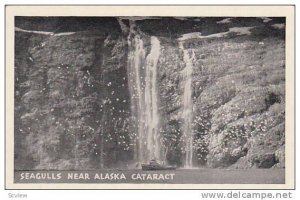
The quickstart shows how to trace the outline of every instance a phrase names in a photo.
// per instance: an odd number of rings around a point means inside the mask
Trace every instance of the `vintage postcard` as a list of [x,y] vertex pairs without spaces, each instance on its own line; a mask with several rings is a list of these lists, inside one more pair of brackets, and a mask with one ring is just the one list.
[[6,189],[294,189],[294,11],[294,6],[58,6],[8,6],[6,8]]

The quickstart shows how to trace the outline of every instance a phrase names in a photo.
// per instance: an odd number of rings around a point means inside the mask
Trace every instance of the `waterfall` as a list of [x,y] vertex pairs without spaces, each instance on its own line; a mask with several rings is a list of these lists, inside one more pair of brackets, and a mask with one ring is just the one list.
[[161,160],[161,156],[159,126],[158,102],[157,85],[157,65],[160,53],[160,41],[155,37],[151,37],[151,50],[147,57],[146,56],[144,45],[140,35],[135,32],[134,37],[130,34],[128,38],[129,53],[128,54],[128,75],[129,87],[131,94],[131,105],[133,118],[136,123],[135,152],[135,160],[140,163],[147,162],[151,159]]
[[143,146],[144,118],[144,108],[143,106],[144,104],[142,92],[142,80],[141,82],[142,77],[141,72],[144,67],[145,56],[145,52],[143,42],[139,36],[135,36],[133,40],[128,39],[129,52],[128,55],[129,56],[128,63],[129,61],[128,68],[128,79],[129,83],[128,84],[130,89],[131,97],[131,106],[133,117],[136,123],[136,129],[137,133],[135,133],[135,147],[134,151],[135,155],[135,160],[142,161],[144,154],[141,150],[142,145]]
[[156,79],[157,75],[157,66],[158,60],[160,53],[160,43],[157,38],[152,36],[151,39],[151,50],[146,60],[145,87],[145,120],[147,139],[147,147],[149,154],[150,158],[155,158],[160,160],[160,139],[158,131],[158,126],[159,118],[158,114],[157,95],[157,85],[156,87],[157,81]]
[[183,59],[186,65],[184,69],[182,72],[184,83],[183,105],[183,108],[182,117],[184,121],[183,124],[183,135],[185,143],[185,158],[184,167],[188,168],[192,168],[193,166],[193,138],[192,127],[193,111],[192,90],[192,82],[193,64],[194,52],[192,52],[192,57],[189,56],[189,50],[185,49],[182,41],[180,41],[179,44],[179,48],[182,50],[183,54]]

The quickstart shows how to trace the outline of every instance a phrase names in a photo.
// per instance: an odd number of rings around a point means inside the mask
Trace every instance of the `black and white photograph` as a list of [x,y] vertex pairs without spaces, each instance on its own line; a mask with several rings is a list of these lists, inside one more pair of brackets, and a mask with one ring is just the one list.
[[[235,185],[251,184],[266,185],[283,185],[287,183],[286,171],[288,167],[286,160],[286,145],[293,145],[293,141],[287,141],[287,134],[294,135],[293,130],[287,133],[287,80],[286,71],[295,66],[287,66],[286,42],[287,38],[287,19],[285,15],[238,16],[204,16],[200,14],[192,16],[122,15],[101,16],[100,11],[98,16],[80,15],[56,16],[16,15],[13,19],[13,98],[13,129],[10,136],[13,141],[13,184],[75,184],[124,185],[130,184],[132,188],[158,184],[171,185],[197,184],[200,188],[202,184]],[[293,77],[289,77],[293,85]],[[293,99],[289,101],[293,107]]]

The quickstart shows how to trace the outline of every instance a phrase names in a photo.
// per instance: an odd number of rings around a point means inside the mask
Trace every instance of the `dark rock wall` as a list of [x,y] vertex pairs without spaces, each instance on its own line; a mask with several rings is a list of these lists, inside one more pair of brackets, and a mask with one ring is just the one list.
[[[17,32],[15,39],[18,44],[16,48],[16,100],[15,107],[16,113],[15,117],[16,121],[16,163],[17,168],[34,167],[38,169],[76,169],[99,168],[101,162],[108,166],[115,166],[117,162],[127,161],[132,152],[124,142],[129,140],[128,127],[128,120],[130,105],[126,71],[126,60],[127,56],[125,40],[116,35],[109,35],[102,32],[94,33],[80,33],[64,36],[46,36],[37,34]],[[34,165],[26,165],[27,162]]]

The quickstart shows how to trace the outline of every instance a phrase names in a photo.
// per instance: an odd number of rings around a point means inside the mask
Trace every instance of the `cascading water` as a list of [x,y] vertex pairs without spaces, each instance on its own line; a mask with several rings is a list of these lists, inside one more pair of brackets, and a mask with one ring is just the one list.
[[183,108],[182,117],[184,121],[183,126],[183,133],[185,144],[185,158],[184,167],[187,168],[192,168],[193,166],[193,138],[192,127],[193,111],[192,90],[192,82],[193,64],[194,52],[192,52],[192,57],[189,56],[189,50],[185,49],[182,41],[180,41],[179,44],[179,48],[182,50],[183,54],[183,59],[186,65],[186,66],[182,71],[183,78],[184,82],[183,106]]
[[130,34],[128,39],[129,51],[128,77],[131,94],[131,103],[133,116],[136,122],[136,128],[137,132],[135,146],[136,144],[135,153],[135,159],[140,163],[147,162],[151,159],[161,160],[161,155],[159,127],[158,101],[157,88],[157,65],[160,53],[160,41],[155,37],[151,37],[151,50],[147,57],[145,51],[143,41],[140,35],[134,32],[134,38]]
[[155,158],[160,160],[160,138],[158,130],[159,124],[158,106],[157,99],[157,90],[156,86],[157,82],[157,65],[160,53],[160,43],[157,38],[152,36],[151,39],[151,50],[146,60],[145,87],[145,122],[147,138],[147,147],[149,154],[148,158]]
[[133,40],[128,39],[129,50],[128,69],[128,76],[129,84],[131,95],[131,105],[133,117],[136,122],[136,130],[137,132],[135,138],[136,139],[134,152],[135,154],[135,160],[142,161],[144,154],[141,150],[144,142],[143,140],[144,116],[144,109],[143,104],[144,106],[143,95],[143,89],[142,84],[144,83],[140,80],[142,79],[141,71],[145,63],[145,52],[143,42],[139,36],[135,36]]

